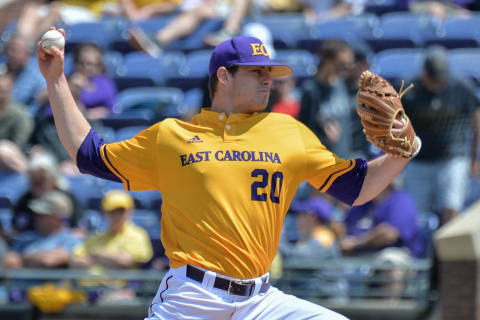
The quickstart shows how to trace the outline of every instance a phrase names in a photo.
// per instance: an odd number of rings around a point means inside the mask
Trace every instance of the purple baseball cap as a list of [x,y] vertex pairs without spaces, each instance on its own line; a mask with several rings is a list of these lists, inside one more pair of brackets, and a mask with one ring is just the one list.
[[272,68],[271,75],[275,77],[283,76],[291,74],[292,70],[289,66],[275,62],[271,60],[264,44],[258,38],[242,36],[232,38],[221,43],[215,48],[210,58],[209,71],[209,76],[211,77],[215,75],[218,69],[223,66],[227,68],[233,66],[267,66]]

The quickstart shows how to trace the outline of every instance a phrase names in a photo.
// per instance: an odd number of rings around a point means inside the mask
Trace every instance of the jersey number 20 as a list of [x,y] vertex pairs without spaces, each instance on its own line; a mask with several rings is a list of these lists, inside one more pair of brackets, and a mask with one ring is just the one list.
[[[258,188],[263,188],[267,187],[268,182],[269,174],[266,169],[256,169],[251,172],[251,177],[262,177],[262,180],[253,182],[251,186],[251,197],[252,201],[267,201],[267,193],[258,194]],[[283,175],[281,171],[277,171],[272,174],[271,178],[270,189],[270,200],[274,203],[280,203],[280,195],[282,187],[283,181]]]

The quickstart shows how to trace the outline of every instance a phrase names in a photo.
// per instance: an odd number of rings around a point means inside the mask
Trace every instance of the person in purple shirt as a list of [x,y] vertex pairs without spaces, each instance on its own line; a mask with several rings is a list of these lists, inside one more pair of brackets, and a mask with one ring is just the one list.
[[421,258],[424,256],[425,246],[417,220],[417,213],[414,201],[405,191],[397,190],[392,184],[373,200],[363,205],[352,207],[347,213],[344,222],[346,229],[346,235],[340,242],[340,246],[343,254],[348,255],[353,255],[375,253],[379,252],[383,249],[390,247],[402,247],[407,249],[412,257]]
[[105,74],[104,67],[102,61],[102,53],[100,49],[96,44],[91,43],[87,43],[77,47],[74,53],[74,71],[69,77],[69,84],[73,94],[79,104],[83,106],[85,116],[90,120],[95,120],[108,117],[112,111],[114,106],[117,89],[112,79]]

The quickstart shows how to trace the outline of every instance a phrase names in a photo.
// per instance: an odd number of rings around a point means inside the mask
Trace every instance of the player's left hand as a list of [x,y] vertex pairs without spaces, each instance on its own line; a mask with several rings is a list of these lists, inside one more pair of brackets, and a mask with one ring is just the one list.
[[411,87],[404,90],[401,88],[399,93],[383,78],[368,71],[362,73],[360,80],[360,86],[357,96],[358,104],[357,109],[357,113],[360,117],[367,140],[379,148],[384,152],[393,156],[402,156],[408,158],[413,157],[419,149],[420,145],[420,141],[416,137],[412,124],[405,112],[400,99]]

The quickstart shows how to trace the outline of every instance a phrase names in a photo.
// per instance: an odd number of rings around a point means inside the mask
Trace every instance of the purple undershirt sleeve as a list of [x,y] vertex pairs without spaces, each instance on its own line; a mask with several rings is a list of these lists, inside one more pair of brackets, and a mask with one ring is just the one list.
[[362,186],[367,172],[368,161],[361,159],[356,159],[355,167],[348,172],[337,178],[326,192],[327,193],[337,199],[351,206],[358,196],[360,192]]
[[82,143],[77,153],[77,165],[81,173],[89,174],[100,178],[118,182],[122,181],[113,173],[112,173],[104,163],[100,155],[100,148],[104,143],[103,139],[98,135],[94,129],[91,129],[86,137]]

